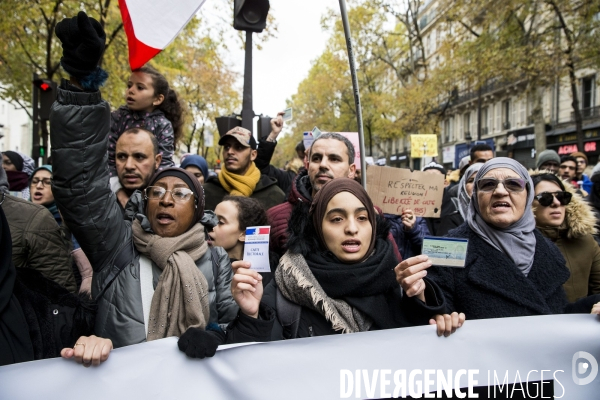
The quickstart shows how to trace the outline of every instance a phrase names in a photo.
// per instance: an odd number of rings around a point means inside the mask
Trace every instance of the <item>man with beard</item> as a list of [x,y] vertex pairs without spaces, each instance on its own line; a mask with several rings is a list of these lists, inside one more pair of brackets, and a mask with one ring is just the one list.
[[257,142],[250,131],[241,127],[235,127],[220,138],[218,144],[223,146],[222,153],[223,167],[217,177],[209,177],[204,184],[206,203],[205,208],[213,211],[217,204],[227,195],[250,197],[258,200],[265,209],[272,207],[281,203],[285,200],[284,192],[277,186],[277,180],[262,174],[254,162],[257,155]]
[[354,163],[355,151],[351,142],[341,134],[335,133],[324,133],[313,142],[308,155],[308,169],[300,171],[293,182],[289,197],[287,202],[269,209],[267,214],[271,223],[271,235],[270,242],[271,250],[280,256],[284,254],[287,246],[287,229],[290,218],[293,214],[300,220],[307,217],[312,198],[325,183],[336,178],[344,177],[354,179],[356,168]]
[[146,130],[138,128],[131,128],[123,133],[119,138],[116,145],[115,154],[115,159],[118,181],[111,179],[111,184],[113,190],[117,195],[118,200],[123,210],[134,190],[144,190],[160,164],[162,159],[161,154],[158,154],[159,150],[157,139],[152,133]]

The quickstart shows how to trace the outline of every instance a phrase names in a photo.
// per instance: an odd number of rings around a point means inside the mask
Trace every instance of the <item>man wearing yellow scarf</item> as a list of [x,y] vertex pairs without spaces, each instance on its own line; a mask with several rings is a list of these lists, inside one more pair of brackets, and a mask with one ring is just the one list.
[[257,154],[257,143],[251,132],[244,128],[236,127],[222,136],[218,143],[222,146],[222,169],[218,176],[209,178],[204,185],[206,200],[206,209],[213,210],[220,201],[227,195],[250,197],[256,199],[267,209],[283,202],[285,198],[283,191],[278,187],[275,179],[261,174],[259,169],[254,164]]

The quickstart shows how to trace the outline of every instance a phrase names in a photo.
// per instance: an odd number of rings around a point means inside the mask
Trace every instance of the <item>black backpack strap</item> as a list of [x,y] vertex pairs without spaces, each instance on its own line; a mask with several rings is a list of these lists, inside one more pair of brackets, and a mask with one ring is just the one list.
[[219,262],[219,256],[216,249],[213,246],[209,245],[209,248],[211,252],[212,264],[213,272],[213,276],[215,287],[216,288],[218,276]]
[[133,242],[129,243],[131,244],[126,244],[119,252],[113,261],[113,265],[109,274],[105,280],[104,285],[95,299],[97,301],[103,296],[106,291],[117,277],[125,268],[128,265],[133,261],[135,255],[134,252]]
[[283,334],[285,339],[293,339],[297,337],[301,313],[301,306],[286,299],[278,288],[276,288],[276,307],[277,317],[283,328]]

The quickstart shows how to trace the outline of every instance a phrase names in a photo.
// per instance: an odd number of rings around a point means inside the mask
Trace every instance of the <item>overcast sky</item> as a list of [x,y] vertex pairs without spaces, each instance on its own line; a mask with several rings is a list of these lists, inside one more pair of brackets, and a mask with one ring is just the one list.
[[[324,50],[328,34],[321,30],[321,18],[329,7],[339,11],[339,0],[304,0],[300,1],[280,0],[270,0],[271,12],[276,18],[278,26],[277,38],[272,38],[264,44],[261,51],[254,50],[253,55],[254,60],[253,65],[254,74],[253,81],[253,107],[256,114],[274,115],[285,108],[286,100],[296,93],[299,84],[308,74],[312,60],[316,59]],[[234,69],[243,74],[244,68],[244,52],[239,48],[240,44],[236,43],[230,47],[232,53],[230,63]]]

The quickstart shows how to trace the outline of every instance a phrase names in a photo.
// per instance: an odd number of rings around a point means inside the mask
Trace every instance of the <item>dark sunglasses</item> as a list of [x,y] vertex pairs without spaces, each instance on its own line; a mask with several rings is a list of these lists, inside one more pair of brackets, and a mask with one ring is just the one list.
[[477,183],[477,187],[478,191],[483,192],[493,192],[497,187],[499,183],[502,183],[505,189],[510,192],[519,192],[524,191],[526,187],[527,181],[519,178],[508,178],[503,180],[499,180],[494,178],[481,178]]
[[563,191],[559,191],[555,192],[543,192],[533,197],[539,202],[540,206],[546,207],[550,206],[554,202],[554,197],[559,201],[562,206],[565,206],[569,204],[572,198],[572,193]]

